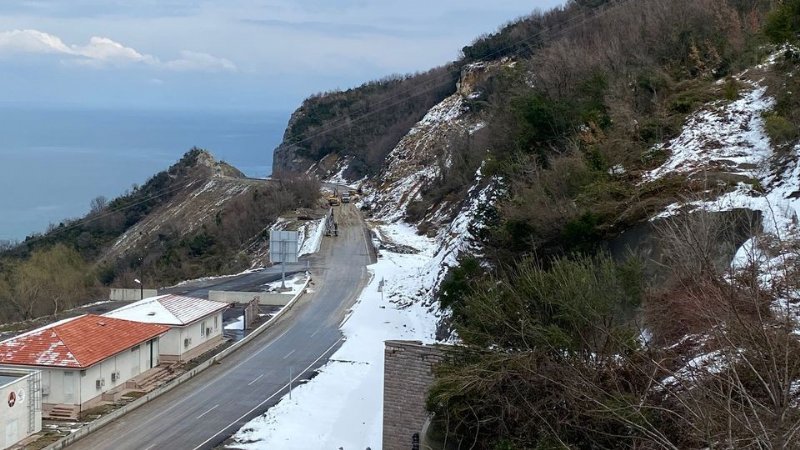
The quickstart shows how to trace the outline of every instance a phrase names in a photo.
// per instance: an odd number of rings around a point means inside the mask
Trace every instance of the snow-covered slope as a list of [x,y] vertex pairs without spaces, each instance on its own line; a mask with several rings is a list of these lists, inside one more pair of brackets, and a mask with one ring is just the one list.
[[[741,74],[738,79],[746,88],[738,100],[729,103],[713,102],[690,117],[680,135],[658,148],[668,150],[670,155],[666,163],[642,176],[642,183],[659,179],[669,174],[682,173],[699,180],[711,173],[732,175],[736,186],[710,198],[691,200],[670,205],[653,219],[704,211],[714,212],[747,209],[761,213],[761,229],[751,230],[752,237],[739,248],[730,264],[730,277],[736,277],[739,272],[754,270],[761,289],[767,294],[776,318],[800,318],[800,295],[792,268],[798,260],[800,244],[800,223],[797,218],[800,207],[800,145],[777,150],[766,133],[764,117],[775,105],[762,80],[763,70],[769,70],[775,59],[774,54],[766,64]],[[699,377],[712,375],[731,361],[722,357],[714,338],[725,327],[703,334],[686,336],[673,346],[684,348],[684,364],[662,382],[665,386],[689,385]],[[710,185],[705,197],[715,192]]]

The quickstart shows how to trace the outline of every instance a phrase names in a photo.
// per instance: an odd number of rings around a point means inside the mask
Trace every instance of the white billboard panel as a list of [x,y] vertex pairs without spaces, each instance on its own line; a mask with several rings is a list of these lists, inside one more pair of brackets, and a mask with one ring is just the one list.
[[295,231],[284,231],[270,230],[270,240],[269,249],[271,262],[276,263],[294,263],[298,262],[298,250],[299,232]]

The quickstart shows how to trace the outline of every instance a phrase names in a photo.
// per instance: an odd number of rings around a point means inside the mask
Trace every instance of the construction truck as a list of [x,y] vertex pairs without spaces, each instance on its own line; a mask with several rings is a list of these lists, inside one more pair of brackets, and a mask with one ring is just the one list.
[[330,195],[328,198],[328,202],[330,206],[339,206],[341,202],[340,202],[339,198],[335,195]]

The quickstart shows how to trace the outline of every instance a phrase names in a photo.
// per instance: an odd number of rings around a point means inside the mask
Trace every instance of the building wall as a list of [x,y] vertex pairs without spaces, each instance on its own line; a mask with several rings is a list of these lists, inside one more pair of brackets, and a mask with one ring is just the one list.
[[[173,361],[178,359],[184,361],[198,354],[198,350],[206,349],[211,347],[210,343],[216,344],[221,342],[223,330],[222,326],[223,316],[222,310],[204,319],[182,327],[172,327],[168,333],[162,337],[161,350],[161,354],[165,360]],[[185,346],[184,339],[190,339],[190,344]],[[205,329],[210,328],[211,332],[206,336]]]
[[423,426],[428,416],[424,406],[428,391],[434,380],[433,367],[444,358],[441,347],[423,345],[417,341],[386,341],[384,365],[383,450],[411,450],[415,433],[420,440]]
[[[19,379],[6,386],[0,388],[0,449],[4,449],[13,445],[34,433],[41,431],[41,399],[34,396],[30,382],[34,374],[27,371],[21,371],[12,369],[8,371],[22,375]],[[8,400],[12,391],[17,398],[13,406],[9,406]],[[30,419],[31,410],[33,410],[33,428],[31,428]]]
[[[42,386],[45,391],[49,391],[48,395],[42,395],[43,403],[50,404],[85,405],[104,393],[122,385],[128,380],[158,365],[159,361],[159,339],[157,338],[121,352],[94,365],[84,370],[60,368],[40,368],[42,375]],[[151,344],[153,349],[153,357],[151,362],[149,349]],[[112,373],[119,373],[119,377],[112,380]],[[101,380],[101,387],[97,389],[97,380]]]
[[161,337],[160,350],[162,356],[172,356],[181,354],[183,343],[184,327],[177,326],[171,328],[165,335]]

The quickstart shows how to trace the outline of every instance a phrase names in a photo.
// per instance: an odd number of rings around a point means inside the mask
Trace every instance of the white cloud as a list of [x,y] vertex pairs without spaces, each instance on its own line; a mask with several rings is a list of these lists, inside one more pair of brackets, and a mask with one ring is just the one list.
[[70,54],[71,50],[61,39],[55,36],[35,30],[13,30],[11,31],[0,32],[0,52],[5,53],[37,53],[41,54],[52,53],[59,53]]
[[67,45],[57,36],[31,29],[0,32],[0,54],[50,54],[61,55],[66,63],[95,67],[115,67],[136,64],[177,71],[227,71],[232,72],[237,70],[236,65],[228,59],[215,57],[206,53],[183,51],[179,59],[162,61],[155,56],[143,53],[105,37],[92,37],[86,45]]
[[163,66],[169,69],[179,71],[210,71],[214,72],[229,71],[237,71],[236,65],[228,59],[215,57],[206,53],[187,51],[182,51],[180,59],[165,62]]

